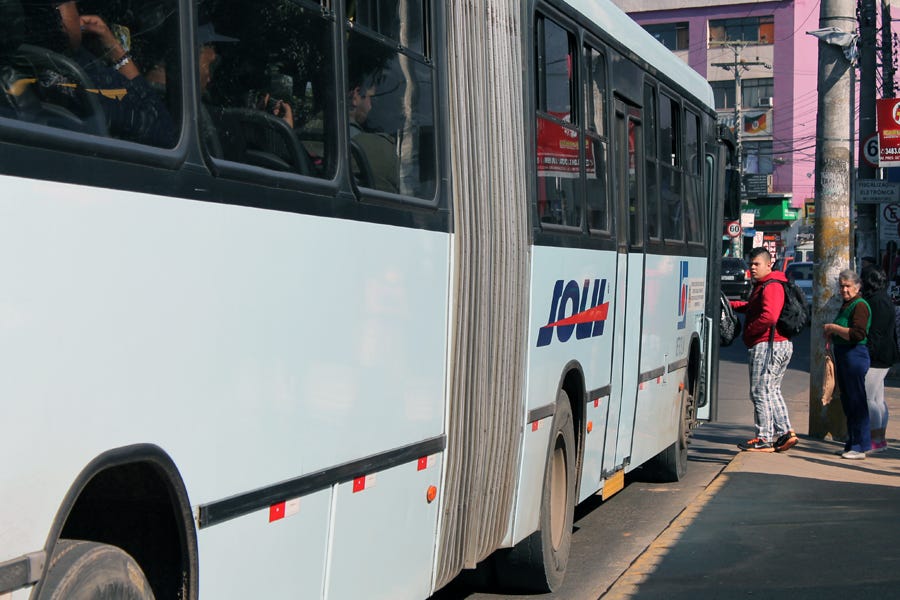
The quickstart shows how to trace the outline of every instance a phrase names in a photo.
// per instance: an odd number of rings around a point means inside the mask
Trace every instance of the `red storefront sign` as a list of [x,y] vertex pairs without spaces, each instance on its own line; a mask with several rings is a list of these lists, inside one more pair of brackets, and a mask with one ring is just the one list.
[[877,116],[879,147],[879,158],[878,162],[880,167],[893,167],[900,166],[900,99],[895,98],[891,99],[877,99]]

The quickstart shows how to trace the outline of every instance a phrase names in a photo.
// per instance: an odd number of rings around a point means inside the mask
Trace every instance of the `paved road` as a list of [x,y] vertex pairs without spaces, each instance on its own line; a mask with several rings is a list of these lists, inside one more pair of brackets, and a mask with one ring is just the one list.
[[[573,545],[566,580],[559,592],[538,596],[543,599],[594,600],[601,597],[673,520],[701,494],[737,453],[736,442],[753,436],[752,410],[748,397],[746,349],[739,340],[720,352],[719,411],[717,423],[705,425],[695,431],[689,455],[688,475],[678,484],[654,484],[641,481],[639,472],[628,477],[626,489],[604,503],[588,500],[577,509]],[[795,351],[783,384],[784,393],[795,414],[802,414],[807,401],[809,382],[809,361],[810,335],[803,334],[795,340]],[[486,582],[489,577],[484,571],[466,574],[434,596],[432,600],[510,600],[536,597],[503,594],[492,590]]]

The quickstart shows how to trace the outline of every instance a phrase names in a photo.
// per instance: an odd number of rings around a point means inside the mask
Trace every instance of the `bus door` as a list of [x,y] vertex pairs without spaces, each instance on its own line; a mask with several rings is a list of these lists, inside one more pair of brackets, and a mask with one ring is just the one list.
[[640,110],[617,100],[614,136],[614,149],[617,255],[615,326],[610,405],[602,474],[607,478],[624,466],[631,453],[636,406],[640,354],[644,268],[643,236],[644,224],[641,167],[643,161],[639,153],[642,148]]

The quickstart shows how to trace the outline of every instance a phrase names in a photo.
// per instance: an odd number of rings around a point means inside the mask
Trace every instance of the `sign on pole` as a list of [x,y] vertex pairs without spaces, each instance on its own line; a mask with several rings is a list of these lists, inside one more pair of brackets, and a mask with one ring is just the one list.
[[857,204],[892,203],[900,201],[900,184],[893,182],[883,180],[861,179],[856,181],[856,198],[855,200]]
[[736,221],[732,221],[727,224],[727,233],[731,238],[735,238],[741,234],[741,226],[740,222]]
[[880,167],[893,167],[900,166],[900,99],[895,98],[891,99],[878,99],[876,102],[879,151],[879,158],[878,163]]
[[867,138],[863,145],[863,156],[866,163],[873,167],[878,167],[880,154],[878,133],[874,133],[869,137]]

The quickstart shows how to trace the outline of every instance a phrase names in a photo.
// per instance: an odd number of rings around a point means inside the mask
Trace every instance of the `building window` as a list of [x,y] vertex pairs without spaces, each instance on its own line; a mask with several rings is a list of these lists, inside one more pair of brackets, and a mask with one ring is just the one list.
[[[742,108],[761,108],[770,106],[769,100],[773,95],[774,82],[773,78],[759,78],[757,79],[743,79],[741,83],[742,94]],[[723,80],[721,81],[710,82],[714,93],[715,103],[717,110],[731,109],[735,108],[735,85],[734,80]]]
[[760,141],[743,141],[742,148],[744,173],[750,175],[758,174],[763,176],[774,173],[773,152],[773,142],[770,140],[762,140]]
[[689,30],[687,22],[677,22],[673,23],[653,24],[642,26],[648,32],[667,48],[672,51],[685,50],[689,49]]
[[751,17],[714,20],[709,21],[709,43],[713,44],[739,41],[760,44],[774,44],[774,16],[770,16]]

